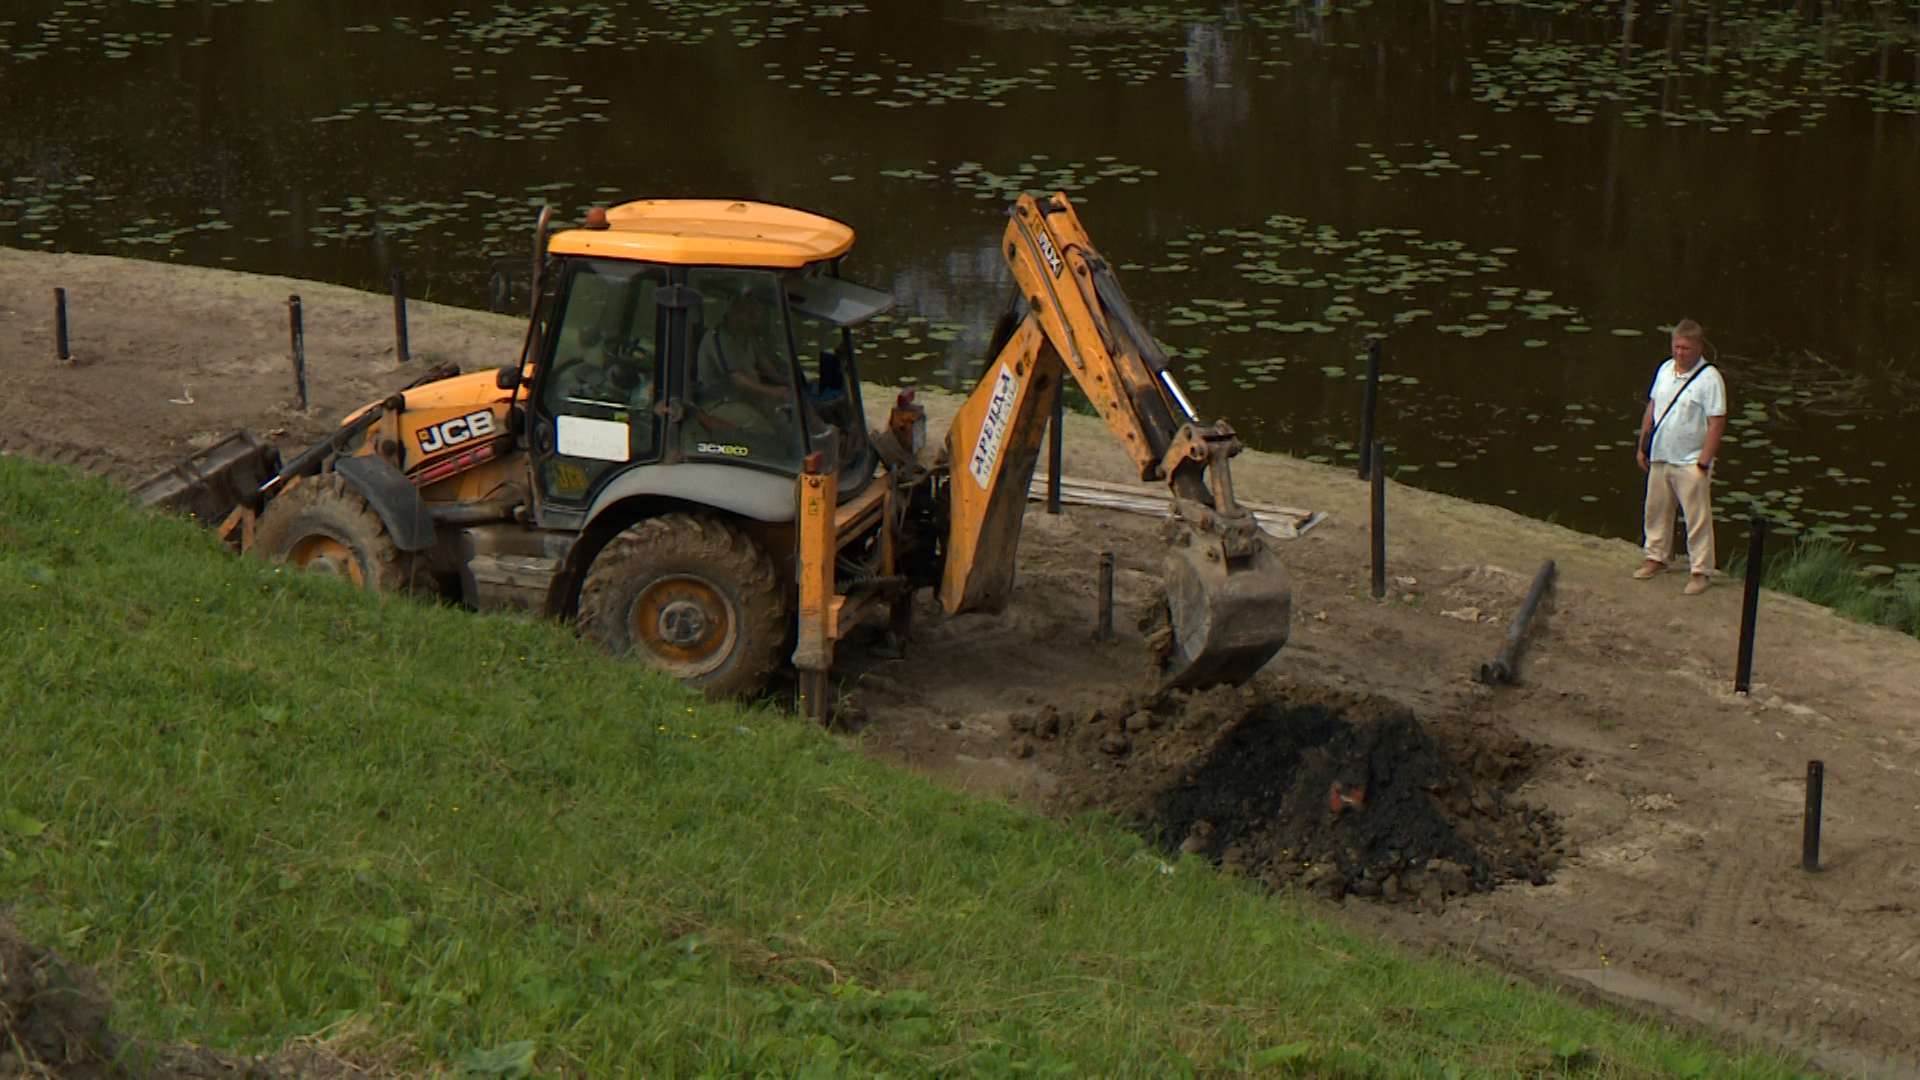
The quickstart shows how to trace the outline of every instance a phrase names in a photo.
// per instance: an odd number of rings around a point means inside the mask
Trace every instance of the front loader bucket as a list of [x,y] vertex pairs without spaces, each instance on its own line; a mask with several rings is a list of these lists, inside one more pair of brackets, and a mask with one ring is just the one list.
[[1171,636],[1162,662],[1166,688],[1193,689],[1221,683],[1245,683],[1284,646],[1290,630],[1291,592],[1284,567],[1263,541],[1255,541],[1252,555],[1229,559],[1220,537],[1192,530],[1170,548],[1166,560],[1165,589]]
[[241,505],[258,508],[259,489],[278,472],[280,463],[277,449],[259,442],[246,432],[238,432],[172,465],[130,490],[137,505],[177,511],[216,524]]

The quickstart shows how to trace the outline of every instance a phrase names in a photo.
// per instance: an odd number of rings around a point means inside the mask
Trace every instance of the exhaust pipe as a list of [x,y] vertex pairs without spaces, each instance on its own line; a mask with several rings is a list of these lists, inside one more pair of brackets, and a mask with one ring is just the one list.
[[529,323],[520,358],[516,363],[499,369],[496,384],[499,389],[513,391],[519,387],[524,369],[534,354],[537,347],[538,313],[543,299],[544,271],[552,212],[552,206],[542,206],[537,219],[532,261],[530,291]]

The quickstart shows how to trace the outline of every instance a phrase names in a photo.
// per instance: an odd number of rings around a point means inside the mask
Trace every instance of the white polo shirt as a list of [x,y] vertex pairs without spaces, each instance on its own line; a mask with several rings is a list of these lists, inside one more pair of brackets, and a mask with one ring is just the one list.
[[[1716,366],[1702,371],[1696,368],[1684,374],[1676,373],[1673,359],[1669,359],[1658,370],[1652,388],[1653,416],[1658,425],[1649,455],[1651,461],[1685,466],[1698,464],[1704,445],[1709,418],[1727,415],[1725,385]],[[1696,364],[1706,364],[1704,358]]]

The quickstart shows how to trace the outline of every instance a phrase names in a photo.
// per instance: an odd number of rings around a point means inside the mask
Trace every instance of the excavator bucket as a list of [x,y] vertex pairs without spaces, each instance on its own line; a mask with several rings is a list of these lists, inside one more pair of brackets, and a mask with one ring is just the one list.
[[1248,680],[1284,646],[1290,629],[1291,593],[1284,567],[1263,541],[1254,540],[1250,554],[1231,558],[1221,538],[1196,530],[1181,530],[1167,553],[1164,584],[1170,639],[1160,644],[1164,685],[1170,688],[1193,689],[1221,683],[1241,684]]
[[274,447],[259,442],[246,432],[238,432],[172,465],[130,490],[137,505],[171,510],[217,524],[240,505],[257,506],[259,488],[277,473],[281,461]]

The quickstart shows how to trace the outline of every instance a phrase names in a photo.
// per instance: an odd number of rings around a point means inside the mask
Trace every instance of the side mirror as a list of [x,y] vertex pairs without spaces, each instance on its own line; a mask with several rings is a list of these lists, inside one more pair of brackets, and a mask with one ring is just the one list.
[[521,382],[521,367],[517,364],[504,366],[498,369],[496,377],[496,387],[504,391],[512,391],[518,388]]

